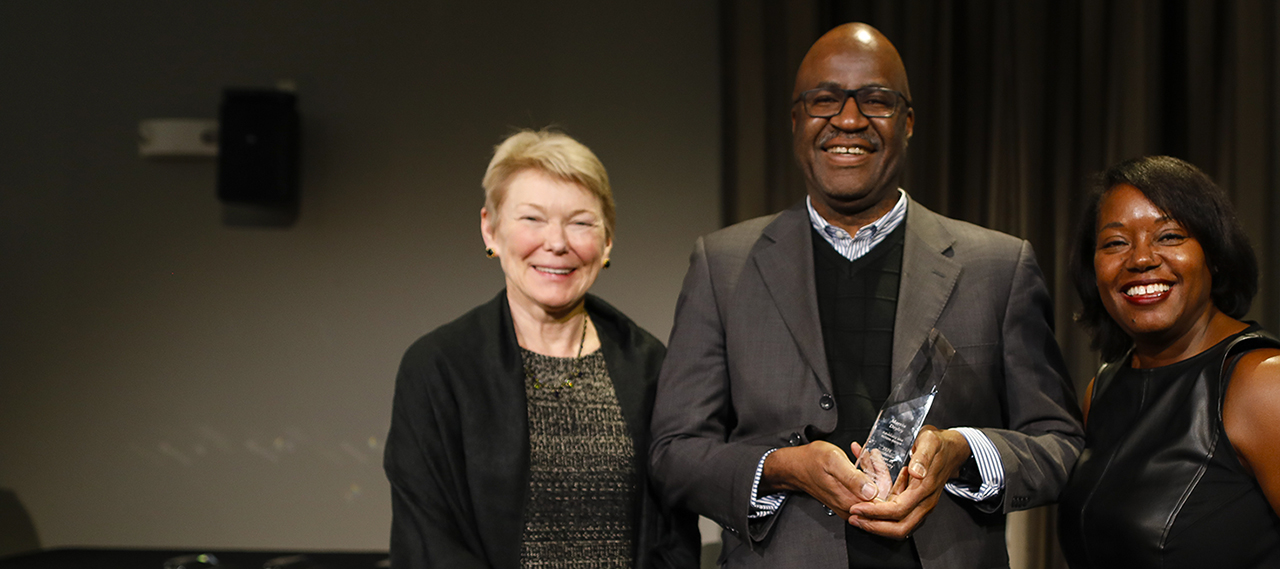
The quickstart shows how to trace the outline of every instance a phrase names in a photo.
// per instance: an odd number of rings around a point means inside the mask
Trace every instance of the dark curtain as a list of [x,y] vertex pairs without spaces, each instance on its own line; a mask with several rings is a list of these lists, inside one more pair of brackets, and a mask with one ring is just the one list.
[[[1280,208],[1275,189],[1280,181],[1280,101],[1278,97],[1280,8],[1270,0],[951,0],[792,1],[722,0],[724,220],[726,224],[785,209],[806,193],[791,153],[789,114],[794,73],[808,46],[825,31],[845,21],[863,21],[878,27],[899,49],[909,74],[916,119],[903,186],[916,200],[941,213],[1026,238],[1033,244],[1055,300],[1058,337],[1081,393],[1098,362],[1072,316],[1079,304],[1065,269],[1068,243],[1091,175],[1125,158],[1164,153],[1196,163],[1231,194],[1263,268],[1260,291],[1249,316],[1275,332],[1280,315],[1276,294],[1280,232],[1271,228]],[[1051,516],[1040,512],[1010,520],[1015,567],[1054,567],[1059,563]]]

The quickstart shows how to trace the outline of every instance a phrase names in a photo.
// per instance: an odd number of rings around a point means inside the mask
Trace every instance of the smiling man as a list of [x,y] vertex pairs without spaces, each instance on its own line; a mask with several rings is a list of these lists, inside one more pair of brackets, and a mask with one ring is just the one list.
[[[938,215],[913,201],[898,185],[915,119],[906,73],[895,47],[875,28],[854,22],[829,31],[812,46],[797,72],[791,115],[795,158],[806,179],[808,197],[785,212],[739,224],[698,239],[683,287],[661,377],[653,421],[652,474],[666,500],[705,515],[724,527],[722,560],[730,567],[980,568],[1007,565],[1003,513],[1053,502],[1083,444],[1078,410],[1053,334],[1048,293],[1028,242]],[[957,350],[911,457],[906,488],[885,497],[852,463],[878,412],[933,328],[943,334]]]

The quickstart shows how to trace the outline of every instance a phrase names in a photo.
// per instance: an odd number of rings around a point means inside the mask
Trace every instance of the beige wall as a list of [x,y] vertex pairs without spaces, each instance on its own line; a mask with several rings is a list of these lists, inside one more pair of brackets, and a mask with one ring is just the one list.
[[[31,513],[44,545],[374,549],[386,547],[390,499],[380,463],[396,364],[411,340],[494,295],[502,285],[499,267],[483,258],[478,230],[479,181],[491,147],[509,127],[558,124],[596,150],[612,174],[620,214],[613,265],[594,290],[665,339],[693,238],[718,226],[717,20],[714,2],[352,2],[292,0],[98,3],[43,0],[0,3],[0,365],[0,487],[13,489]],[[212,161],[158,162],[137,157],[137,121],[157,117],[214,117],[222,87],[272,85],[281,78],[297,82],[303,123],[302,202],[299,223],[283,231],[222,226]]]

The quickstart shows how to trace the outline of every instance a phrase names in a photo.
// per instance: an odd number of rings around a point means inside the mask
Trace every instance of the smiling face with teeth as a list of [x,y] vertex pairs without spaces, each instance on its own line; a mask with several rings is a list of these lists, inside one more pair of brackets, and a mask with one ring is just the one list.
[[[792,107],[793,149],[798,164],[806,179],[807,190],[815,208],[827,221],[852,232],[888,212],[898,198],[897,189],[908,140],[913,132],[914,112],[904,104],[891,118],[868,118],[859,111],[856,101],[849,99],[839,115],[828,118],[810,117],[799,102]],[[804,91],[821,87],[852,89],[875,86],[896,90],[910,98],[906,74],[897,51],[889,41],[875,29],[864,24],[848,24],[831,30],[816,42],[805,57],[798,71],[793,92],[793,101]]]
[[1211,298],[1212,275],[1200,243],[1183,225],[1153,204],[1137,187],[1122,183],[1106,191],[1099,205],[1094,265],[1098,290],[1104,307],[1115,322],[1139,345],[1180,345],[1194,342],[1193,335],[1208,329],[1208,322],[1220,313]]
[[481,209],[481,228],[486,246],[494,250],[505,272],[508,299],[514,310],[555,319],[569,314],[582,304],[585,295],[596,279],[611,249],[611,242],[606,236],[601,200],[580,185],[550,176],[537,169],[526,169],[512,177],[496,212]]

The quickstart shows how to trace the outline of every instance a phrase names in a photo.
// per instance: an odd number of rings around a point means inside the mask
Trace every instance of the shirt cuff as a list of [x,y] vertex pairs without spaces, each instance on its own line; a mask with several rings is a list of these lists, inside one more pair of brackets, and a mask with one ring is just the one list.
[[975,488],[972,484],[965,484],[954,482],[948,482],[945,486],[946,491],[951,494],[977,502],[984,501],[996,496],[1004,490],[1004,473],[998,450],[988,437],[978,429],[966,427],[959,427],[952,429],[965,437],[970,447],[982,481],[980,485]]
[[751,493],[751,500],[748,515],[749,519],[765,518],[774,514],[780,509],[787,496],[786,492],[781,492],[758,498],[758,490],[763,471],[763,467],[766,459],[769,455],[779,449],[775,448],[765,452],[758,464],[754,477]]

